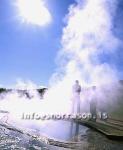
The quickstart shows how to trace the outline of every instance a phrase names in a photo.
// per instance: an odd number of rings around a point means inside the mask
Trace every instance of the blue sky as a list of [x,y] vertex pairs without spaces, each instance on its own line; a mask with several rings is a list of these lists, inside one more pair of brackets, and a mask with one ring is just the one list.
[[56,66],[55,62],[55,58],[60,47],[59,45],[60,43],[60,39],[62,32],[62,28],[64,24],[63,21],[64,16],[65,16],[68,11],[68,6],[75,1],[71,0],[47,0],[47,6],[52,15],[52,21],[48,26],[40,27],[33,25],[21,23],[19,19],[17,19],[16,9],[13,5],[11,0],[1,0],[0,3],[0,65],[1,63],[0,70],[0,84],[5,85],[9,85],[14,84],[17,78],[21,78],[25,80],[29,79],[38,84],[40,84],[47,85],[50,77],[55,70]]
[[[62,30],[65,25],[63,21],[64,17],[68,12],[68,8],[70,4],[75,3],[74,0],[47,0],[47,6],[49,10],[52,15],[52,21],[49,25],[42,27],[36,26],[34,25],[21,23],[17,17],[17,13],[15,7],[12,3],[12,0],[0,0],[0,65],[0,84],[5,86],[12,85],[16,82],[16,79],[21,78],[25,80],[29,79],[39,85],[48,85],[48,82],[51,76],[54,72],[56,68],[57,64],[56,65],[55,60],[57,53],[60,48],[60,39],[62,34]],[[113,31],[116,36],[122,40],[123,40],[123,28],[122,30],[123,24],[123,2],[119,0],[119,3],[116,15],[114,19],[114,29]],[[112,57],[106,55],[102,56],[102,62],[107,60],[121,71],[123,70],[123,47],[121,46],[118,52]],[[122,78],[122,73],[119,74],[120,78]]]

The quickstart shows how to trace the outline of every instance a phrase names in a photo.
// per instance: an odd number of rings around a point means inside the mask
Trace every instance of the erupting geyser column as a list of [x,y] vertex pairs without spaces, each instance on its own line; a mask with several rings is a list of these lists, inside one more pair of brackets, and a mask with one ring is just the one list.
[[[69,12],[66,18],[66,26],[64,27],[61,42],[62,47],[58,55],[58,65],[60,61],[59,71],[54,74],[53,78],[56,84],[52,86],[54,91],[54,93],[58,93],[58,100],[66,102],[70,99],[69,95],[71,87],[73,82],[77,79],[79,80],[82,87],[89,87],[93,85],[97,85],[99,86],[117,80],[117,70],[113,69],[108,62],[102,63],[101,59],[101,55],[104,54],[113,55],[112,51],[116,50],[119,44],[119,40],[113,35],[113,27],[112,22],[116,7],[116,0],[86,0],[88,1],[77,0],[77,4],[71,5],[69,8]],[[83,100],[83,106],[85,103]]]

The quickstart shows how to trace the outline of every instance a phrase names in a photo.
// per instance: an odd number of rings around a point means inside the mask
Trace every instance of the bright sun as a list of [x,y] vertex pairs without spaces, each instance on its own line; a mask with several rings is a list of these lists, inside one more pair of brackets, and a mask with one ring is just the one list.
[[43,0],[16,0],[16,5],[19,11],[19,15],[21,18],[23,22],[25,22],[38,25],[42,26],[47,24],[51,21],[51,17],[50,13],[46,7]]

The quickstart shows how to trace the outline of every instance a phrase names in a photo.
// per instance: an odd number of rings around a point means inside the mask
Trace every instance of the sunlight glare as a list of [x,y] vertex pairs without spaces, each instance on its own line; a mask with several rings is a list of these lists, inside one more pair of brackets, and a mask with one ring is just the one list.
[[43,0],[18,0],[16,1],[16,5],[17,7],[19,12],[19,16],[21,17],[22,22],[25,22],[41,26],[43,26],[51,22],[51,15],[47,8],[46,7]]

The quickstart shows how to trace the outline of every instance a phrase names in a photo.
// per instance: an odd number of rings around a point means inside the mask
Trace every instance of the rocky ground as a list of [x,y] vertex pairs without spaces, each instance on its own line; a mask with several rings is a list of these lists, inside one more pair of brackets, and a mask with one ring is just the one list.
[[[0,126],[0,150],[70,150],[72,149],[68,147],[72,145],[71,144],[66,148],[51,145],[47,145],[35,139],[33,139],[27,135],[20,133],[16,131],[9,130],[2,126]],[[68,139],[72,141],[70,142],[75,142],[77,143],[72,146],[76,150],[122,150],[123,148],[123,141],[115,141],[107,139],[105,136],[93,130],[89,129],[88,129],[84,135],[80,130],[78,135],[74,136],[70,139]],[[56,143],[55,141],[54,143]],[[63,145],[65,145],[64,143]],[[53,141],[52,142],[53,144]]]

